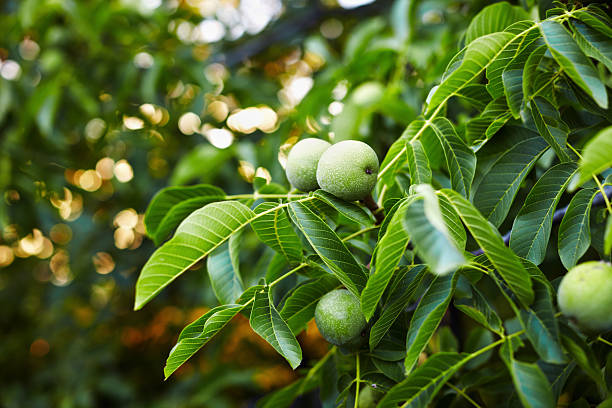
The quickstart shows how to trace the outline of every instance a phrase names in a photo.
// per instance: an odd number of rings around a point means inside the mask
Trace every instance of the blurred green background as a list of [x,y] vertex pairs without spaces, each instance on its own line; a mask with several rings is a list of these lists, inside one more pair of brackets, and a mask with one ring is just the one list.
[[[459,45],[469,19],[489,1],[327,0],[5,0],[0,3],[0,325],[0,407],[221,407],[250,406],[265,393],[291,382],[299,375],[250,330],[247,319],[238,319],[168,381],[163,382],[163,364],[181,329],[202,313],[203,308],[217,305],[203,268],[184,275],[142,311],[132,312],[134,287],[140,269],[154,248],[144,235],[143,214],[153,194],[169,184],[215,183],[229,194],[252,192],[254,179],[286,184],[283,165],[288,150],[301,136],[314,135],[334,141],[350,138],[365,140],[375,148],[380,157],[415,116]],[[300,336],[306,358],[318,358],[327,347],[314,329]],[[265,252],[259,260],[243,259],[245,273],[254,275],[271,259]],[[317,406],[313,396],[297,401],[301,406]]]

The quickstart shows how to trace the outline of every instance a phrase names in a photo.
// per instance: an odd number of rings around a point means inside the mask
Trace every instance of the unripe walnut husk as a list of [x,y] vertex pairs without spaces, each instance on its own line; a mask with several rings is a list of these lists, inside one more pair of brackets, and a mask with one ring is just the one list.
[[379,169],[379,163],[377,155],[369,145],[360,141],[346,140],[333,145],[325,151],[319,160],[316,174],[318,183],[321,188],[339,198],[349,201],[353,201],[363,199],[370,194],[376,183]]
[[317,181],[316,175],[318,163],[321,156],[331,145],[325,140],[313,138],[308,138],[302,140],[295,144],[289,153],[285,170],[288,179],[292,186],[299,190],[306,192],[315,190],[319,188]]
[[563,277],[558,290],[558,304],[562,313],[570,318],[584,331],[590,333],[600,333],[612,330],[612,265],[604,262],[590,261],[575,266]]
[[362,332],[365,328],[367,323],[361,309],[359,299],[346,289],[340,289],[329,292],[319,300],[315,310],[315,322],[322,336],[330,343],[340,346],[347,345],[359,340]]

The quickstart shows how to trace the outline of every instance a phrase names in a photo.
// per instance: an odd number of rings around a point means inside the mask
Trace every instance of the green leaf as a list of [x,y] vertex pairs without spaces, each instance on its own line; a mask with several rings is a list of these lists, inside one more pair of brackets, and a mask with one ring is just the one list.
[[183,329],[176,344],[171,350],[164,369],[164,374],[166,379],[201,348],[246,306],[238,304],[229,304],[216,307],[209,311]]
[[282,318],[270,298],[270,292],[266,286],[263,290],[256,292],[253,306],[250,317],[250,324],[254,331],[270,344],[273,348],[287,360],[294,370],[301,363],[302,357],[302,352],[300,346],[288,325]]
[[457,96],[463,100],[467,102],[474,107],[479,111],[484,110],[487,105],[492,100],[490,95],[486,89],[486,86],[482,84],[472,84],[464,87],[457,92]]
[[383,186],[387,187],[393,184],[398,171],[400,171],[405,164],[407,159],[406,152],[406,144],[413,140],[417,140],[420,135],[424,132],[428,125],[426,121],[418,119],[410,123],[399,138],[391,145],[380,166],[380,170],[378,176],[378,184],[380,189]]
[[530,108],[532,117],[540,134],[553,149],[558,157],[563,163],[571,160],[566,148],[567,139],[569,131],[568,127],[561,119],[560,114],[558,109],[554,107],[551,103],[542,97],[536,96],[530,104]]
[[239,269],[239,258],[241,234],[242,230],[237,233],[232,235],[228,240],[211,252],[207,259],[207,269],[213,290],[217,298],[221,304],[227,304],[235,302],[238,297],[243,293],[244,289]]
[[192,212],[211,202],[225,200],[225,193],[220,189],[214,186],[204,184],[200,185],[183,187],[168,187],[163,189],[154,196],[149,205],[145,213],[144,222],[148,236],[152,238],[156,245],[160,244],[182,220]]
[[605,389],[605,382],[599,362],[595,355],[593,350],[586,342],[581,335],[574,330],[574,329],[563,323],[560,323],[560,332],[561,338],[564,348],[570,355],[580,368],[599,386],[603,389]]
[[469,120],[466,126],[466,138],[471,142],[473,142],[490,139],[511,117],[511,113],[509,110],[505,97],[500,97],[490,102],[481,114]]
[[439,325],[445,313],[452,298],[458,276],[455,272],[449,275],[437,277],[426,291],[419,303],[412,317],[406,340],[406,357],[404,362],[406,373],[410,373],[416,364],[421,353],[423,351]]
[[507,104],[511,114],[516,119],[520,119],[520,111],[524,95],[523,94],[523,69],[505,69],[502,75],[502,81]]
[[553,21],[547,20],[540,23],[540,29],[551,53],[555,59],[570,78],[595,100],[600,107],[607,109],[608,105],[608,99],[605,86],[601,81],[595,68],[588,58],[574,41],[570,34],[560,23]]
[[476,164],[476,157],[473,151],[467,145],[457,134],[453,125],[447,118],[436,118],[432,124],[432,128],[443,146],[449,171],[451,178],[451,185],[453,189],[459,192],[466,197],[469,197],[471,185],[473,180]]
[[209,204],[191,214],[180,224],[173,238],[155,251],[143,268],[136,285],[136,291],[135,310],[140,309],[163,289],[175,279],[222,244],[233,234],[253,220],[256,216],[249,208],[239,202],[229,201],[223,201]]
[[523,206],[513,224],[510,240],[510,247],[516,254],[529,260],[538,265],[544,260],[552,227],[553,216],[556,207],[571,178],[576,171],[577,167],[575,163],[561,163],[549,169],[536,183],[528,195]]
[[543,361],[550,363],[560,364],[567,361],[562,350],[557,322],[553,305],[553,293],[547,281],[543,283],[534,278],[534,285],[535,299],[533,305],[529,308],[520,310],[520,317],[526,332],[526,335]]
[[554,408],[556,405],[552,394],[551,387],[545,375],[536,364],[530,364],[512,359],[510,365],[511,374],[515,388],[524,407],[529,408]]
[[328,225],[305,205],[297,200],[289,204],[290,214],[294,222],[302,232],[317,254],[321,259],[330,269],[335,274],[342,284],[356,296],[359,297],[361,292],[366,285],[367,277],[364,271],[342,241]]
[[457,94],[460,89],[470,84],[481,75],[484,71],[516,37],[517,36],[504,32],[499,32],[480,37],[469,44],[466,51],[460,66],[441,83],[431,97],[426,110],[427,115],[437,108],[451,97]]
[[489,303],[487,299],[474,287],[471,288],[472,296],[469,301],[465,300],[455,301],[455,307],[470,317],[484,327],[499,334],[503,333],[502,322],[498,314]]
[[427,263],[431,271],[436,274],[446,274],[455,270],[467,262],[462,252],[456,245],[449,233],[440,210],[437,197],[432,190],[431,199],[418,199],[409,204],[405,211],[405,215],[403,219],[405,229],[410,235],[414,246],[420,258]]
[[479,185],[473,199],[478,209],[487,220],[497,227],[505,220],[521,184],[540,156],[548,147],[545,141],[535,133],[524,131],[517,138],[516,142],[505,151],[498,155],[496,160]]
[[380,300],[392,276],[404,253],[410,238],[403,226],[403,218],[409,201],[403,201],[394,213],[388,226],[385,234],[378,242],[373,261],[375,267],[373,272],[369,275],[367,283],[361,295],[361,307],[367,321],[369,321],[373,315]]
[[546,376],[551,386],[554,400],[558,400],[570,375],[576,366],[577,365],[573,362],[563,365],[551,364],[540,361],[538,361],[538,365]]
[[590,212],[593,199],[597,192],[597,189],[582,189],[576,193],[568,205],[567,210],[559,226],[558,239],[558,252],[561,260],[564,266],[568,270],[577,264],[579,260],[585,253],[589,247],[591,242],[590,227]]
[[302,248],[301,243],[287,216],[285,208],[279,207],[277,203],[269,202],[263,202],[254,209],[255,214],[263,214],[258,218],[253,220],[251,226],[261,241],[272,248],[278,253],[283,255],[288,262],[293,263],[299,263],[302,258]]
[[612,216],[608,216],[604,233],[604,254],[609,256],[612,251]]
[[329,193],[322,190],[317,190],[314,194],[314,196],[332,207],[351,220],[365,226],[371,226],[373,223],[371,218],[363,208],[353,203],[342,200]]
[[612,166],[612,157],[609,153],[612,149],[612,126],[610,126],[598,132],[585,146],[582,152],[582,157],[579,162],[580,174],[578,185],[581,185],[594,176],[599,174]]
[[538,72],[538,67],[542,59],[546,52],[547,48],[544,44],[534,50],[529,56],[526,61],[525,66],[523,70],[523,79],[522,83],[523,89],[523,93],[525,101],[529,101],[537,90],[534,86],[535,82]]
[[516,22],[529,19],[529,14],[519,7],[511,5],[505,1],[490,5],[484,8],[473,18],[468,27],[465,40],[466,45],[478,38],[485,35],[497,32],[504,31],[507,27]]
[[386,394],[376,407],[380,408],[395,408],[399,406],[403,408],[426,408],[443,386],[462,365],[470,359],[466,355],[452,352],[441,352],[433,355],[426,360],[425,363],[412,372],[406,379],[399,383],[390,390]]
[[488,222],[484,218],[473,206],[470,202],[453,190],[444,189],[439,192],[446,197],[460,217],[495,268],[511,290],[515,293],[523,305],[528,305],[533,301],[534,293],[532,288],[530,276],[518,258],[510,249],[506,247],[498,231]]
[[608,37],[612,37],[612,25],[610,19],[604,12],[597,8],[593,5],[589,5],[586,11],[582,10],[576,10],[573,15],[590,26],[604,34]]
[[283,307],[280,312],[280,316],[285,320],[293,333],[296,334],[300,332],[313,317],[317,303],[322,296],[339,286],[339,282],[337,278],[330,273],[319,278],[310,280],[299,286],[293,291],[285,301]]
[[609,71],[612,71],[612,40],[608,37],[601,33],[580,22],[573,20],[572,24],[574,28],[575,38],[576,41],[579,46],[586,55],[599,61],[607,67]]
[[416,184],[431,183],[432,173],[430,168],[428,159],[421,143],[419,140],[415,140],[406,144],[406,160],[408,164],[412,184]]
[[425,274],[425,265],[417,265],[410,268],[397,286],[391,293],[389,297],[390,301],[385,307],[381,315],[376,321],[370,330],[369,345],[371,351],[375,348],[386,334],[408,304],[419,286]]

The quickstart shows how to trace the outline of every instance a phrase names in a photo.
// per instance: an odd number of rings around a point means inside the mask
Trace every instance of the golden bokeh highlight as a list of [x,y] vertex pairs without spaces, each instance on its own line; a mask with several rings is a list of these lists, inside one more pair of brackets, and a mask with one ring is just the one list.
[[53,274],[52,283],[57,286],[65,286],[71,282],[73,278],[71,270],[69,264],[69,256],[67,251],[60,249],[51,258],[49,265],[51,270]]
[[207,108],[208,113],[217,121],[220,122],[224,121],[227,117],[229,113],[229,107],[227,103],[223,101],[217,100],[210,103]]
[[112,272],[115,267],[115,263],[111,255],[105,252],[99,252],[94,255],[92,260],[97,273],[104,275]]
[[19,242],[19,249],[22,254],[26,254],[28,256],[36,255],[43,250],[44,241],[42,233],[39,229],[34,229],[32,233],[23,238]]
[[64,245],[70,241],[72,237],[72,229],[66,224],[55,224],[50,230],[49,237],[50,235],[51,240],[57,244]]
[[14,258],[14,254],[12,248],[8,246],[4,245],[0,245],[0,267],[5,267],[9,265],[13,262]]
[[97,190],[101,187],[102,183],[102,179],[99,173],[95,170],[86,170],[79,176],[78,183],[81,188],[89,192],[93,192]]
[[124,159],[123,159],[116,162],[113,169],[113,172],[118,181],[122,183],[126,183],[132,180],[134,176],[133,170],[130,164]]
[[121,211],[116,215],[113,222],[114,226],[126,228],[131,229],[135,228],[138,222],[138,214],[134,209],[130,208]]
[[134,241],[135,236],[134,231],[130,228],[120,227],[115,230],[114,235],[115,246],[119,249],[125,249],[129,247]]
[[271,182],[272,178],[270,172],[266,168],[262,167],[259,167],[256,169],[255,176],[256,177],[262,178],[266,180],[266,184],[268,184]]
[[178,123],[179,130],[186,135],[191,135],[199,131],[201,124],[201,120],[199,116],[192,112],[188,112],[180,116]]
[[255,169],[253,165],[247,161],[242,161],[242,159],[239,163],[238,171],[241,177],[246,181],[250,183],[252,182],[255,174]]
[[207,140],[215,147],[219,149],[225,149],[231,146],[234,140],[234,134],[229,130],[225,128],[207,128],[203,133]]
[[115,163],[113,159],[109,157],[104,157],[97,162],[95,168],[96,171],[103,180],[108,180],[112,179],[113,175],[114,167]]
[[139,130],[143,128],[144,128],[144,121],[141,119],[137,117],[131,116],[124,116],[123,119],[123,124],[127,129],[132,130]]
[[251,107],[244,109],[235,110],[228,118],[226,123],[229,128],[234,131],[246,134],[252,133],[258,129],[264,132],[268,133],[276,130],[278,123],[278,116],[276,112],[267,106],[260,107]]

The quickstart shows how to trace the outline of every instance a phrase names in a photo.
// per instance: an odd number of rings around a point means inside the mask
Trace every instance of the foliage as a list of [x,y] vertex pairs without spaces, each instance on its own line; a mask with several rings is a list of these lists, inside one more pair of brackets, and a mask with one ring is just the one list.
[[[612,42],[612,20],[599,5],[579,6],[560,3],[540,8],[541,20],[534,20],[535,4],[525,9],[503,2],[487,6],[475,16],[435,87],[430,90],[421,113],[408,122],[393,114],[411,110],[402,105],[405,69],[419,46],[419,28],[412,3],[398,0],[394,7],[412,12],[392,20],[396,25],[385,41],[374,36],[384,28],[374,19],[356,28],[345,50],[344,70],[388,52],[399,62],[394,69],[383,66],[370,82],[353,88],[341,114],[334,118],[327,134],[333,140],[363,137],[355,122],[369,118],[367,106],[376,106],[382,114],[407,128],[385,151],[376,144],[383,158],[374,199],[377,203],[348,204],[322,193],[261,193],[254,182],[254,194],[219,198],[184,217],[173,237],[156,251],[142,269],[136,288],[136,309],[142,308],[173,280],[220,247],[232,256],[231,236],[240,233],[244,241],[252,228],[263,245],[285,259],[281,272],[273,262],[256,270],[251,285],[217,298],[224,303],[216,314],[208,313],[186,328],[181,337],[203,346],[232,314],[247,313],[254,331],[272,345],[292,366],[312,366],[301,380],[262,400],[262,406],[288,406],[296,396],[320,385],[325,405],[357,406],[358,391],[367,384],[385,392],[379,407],[412,407],[464,405],[554,407],[560,397],[569,402],[601,403],[610,396],[600,369],[609,364],[610,340],[582,335],[555,308],[555,289],[564,270],[585,259],[611,260],[604,243],[612,233],[609,221],[612,211],[601,177],[610,172],[610,96],[611,74],[607,52]],[[333,278],[361,299],[361,307],[370,324],[369,339],[357,352],[334,348],[318,363],[304,363],[296,335],[313,316],[313,308],[300,309],[300,324],[289,324],[286,309],[316,303]],[[336,73],[328,66],[315,79],[314,91],[297,107],[294,120],[318,118],[323,91],[337,86]],[[227,279],[241,279],[236,266],[225,274],[209,273],[214,287],[227,287]],[[178,353],[174,349],[165,371],[168,376],[194,353]],[[240,250],[241,259],[253,259],[260,249]],[[153,200],[148,212],[159,212],[164,200]],[[592,207],[598,193],[606,208]],[[511,230],[508,248],[500,231]],[[321,364],[336,364],[328,371]],[[563,202],[570,206],[557,212]]]

